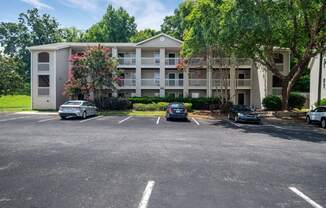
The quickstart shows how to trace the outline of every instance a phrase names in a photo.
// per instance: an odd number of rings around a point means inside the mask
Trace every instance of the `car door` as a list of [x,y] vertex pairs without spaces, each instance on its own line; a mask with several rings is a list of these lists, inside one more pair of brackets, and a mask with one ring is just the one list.
[[316,113],[315,116],[316,119],[315,120],[321,121],[322,116],[324,115],[326,111],[326,107],[320,107]]
[[320,109],[318,108],[314,109],[314,110],[310,112],[310,119],[312,120],[316,120],[316,112]]

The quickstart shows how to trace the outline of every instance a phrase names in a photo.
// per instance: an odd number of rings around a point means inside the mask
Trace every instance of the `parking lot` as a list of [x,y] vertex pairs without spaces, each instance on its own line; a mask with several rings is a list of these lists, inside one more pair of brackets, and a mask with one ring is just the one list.
[[159,117],[132,117],[126,116],[94,117],[83,120],[75,119],[61,120],[56,115],[30,115],[1,113],[0,121],[0,207],[46,208],[51,207],[62,207],[157,208],[183,208],[244,207],[252,208],[271,207],[306,207],[320,208],[326,206],[326,130],[312,126],[276,124],[263,121],[263,125],[239,124],[224,120],[203,120],[190,117],[188,122],[171,122]]

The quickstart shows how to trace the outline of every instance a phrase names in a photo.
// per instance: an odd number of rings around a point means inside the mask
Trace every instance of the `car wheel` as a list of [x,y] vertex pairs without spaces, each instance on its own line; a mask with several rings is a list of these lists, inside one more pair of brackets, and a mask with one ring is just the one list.
[[306,122],[307,124],[311,124],[311,121],[309,116],[306,117]]
[[87,118],[87,114],[85,110],[82,115],[82,118],[85,119]]
[[60,116],[62,120],[65,120],[67,118],[64,116]]
[[326,128],[326,119],[324,117],[321,122],[321,126],[322,128]]

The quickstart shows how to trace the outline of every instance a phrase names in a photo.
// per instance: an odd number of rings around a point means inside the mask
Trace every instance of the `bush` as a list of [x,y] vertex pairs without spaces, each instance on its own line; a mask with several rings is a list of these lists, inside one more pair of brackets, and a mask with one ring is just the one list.
[[306,98],[303,96],[297,93],[291,93],[289,96],[288,105],[289,109],[293,109],[295,108],[302,109],[302,108],[304,105],[306,101]]
[[161,103],[161,102],[165,103],[176,102],[191,103],[192,105],[192,109],[199,110],[208,110],[217,109],[220,104],[220,100],[217,98],[204,98],[206,97],[200,98],[184,98],[180,97],[176,98],[172,97],[133,97],[128,99],[134,104],[137,103],[147,104],[156,103]]
[[319,106],[317,101],[315,104],[316,107],[322,106],[325,106],[326,104],[326,98],[322,98],[324,99],[321,99],[320,104]]
[[191,112],[192,110],[192,103],[184,103],[184,105],[187,110],[187,111]]
[[94,100],[95,104],[100,111],[111,110],[125,110],[133,108],[131,103],[128,99],[122,98],[107,97],[103,97],[101,98],[97,98]]
[[277,96],[271,95],[272,96],[268,96],[263,99],[263,106],[268,110],[281,110],[282,108],[282,102],[281,98]]
[[159,106],[159,110],[164,111],[166,110],[169,104],[168,102],[160,102],[156,104]]

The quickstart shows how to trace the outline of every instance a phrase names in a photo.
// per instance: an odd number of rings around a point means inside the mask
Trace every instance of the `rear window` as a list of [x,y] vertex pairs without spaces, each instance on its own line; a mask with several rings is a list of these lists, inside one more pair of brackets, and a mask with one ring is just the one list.
[[183,104],[179,103],[176,103],[169,105],[173,108],[182,108],[185,106]]
[[81,105],[82,102],[76,101],[68,101],[63,104],[65,105]]

